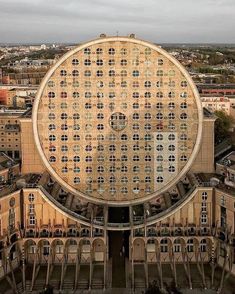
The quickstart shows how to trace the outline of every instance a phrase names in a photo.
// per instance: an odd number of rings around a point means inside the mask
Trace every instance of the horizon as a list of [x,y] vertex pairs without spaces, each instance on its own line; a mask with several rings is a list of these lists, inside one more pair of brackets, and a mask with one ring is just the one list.
[[130,32],[136,32],[140,39],[148,40],[151,42],[156,41],[160,44],[165,43],[219,43],[226,44],[235,43],[235,32],[234,34],[235,20],[234,16],[235,8],[235,0],[178,0],[174,1],[168,0],[163,1],[159,0],[132,0],[128,1],[122,0],[114,0],[111,2],[107,0],[89,0],[85,1],[77,0],[52,0],[48,1],[44,0],[0,0],[0,43],[36,43],[40,42],[45,43],[66,43],[72,40],[76,40],[79,35],[80,42],[95,38],[101,32],[106,32],[107,35],[116,35],[114,34],[126,35]]
[[[34,45],[37,46],[45,44],[46,45],[54,45],[52,44],[59,45],[65,45],[74,46],[79,45],[83,43],[85,43],[85,41],[77,42],[72,41],[50,42],[36,41],[38,42],[0,42],[0,46],[30,46]],[[158,45],[188,45],[207,46],[205,45],[214,46],[221,45],[225,46],[229,45],[230,46],[235,46],[235,42],[231,43],[227,42],[157,42],[151,41],[151,43]],[[88,40],[89,41],[93,39]]]

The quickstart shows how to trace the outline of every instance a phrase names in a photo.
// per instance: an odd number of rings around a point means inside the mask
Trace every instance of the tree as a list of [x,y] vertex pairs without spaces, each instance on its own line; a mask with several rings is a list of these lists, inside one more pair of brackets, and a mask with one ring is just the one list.
[[233,117],[232,117],[223,111],[215,111],[215,115],[217,116],[217,119],[215,123],[215,145],[216,145],[220,143],[224,140],[228,138],[229,138],[229,131],[232,126],[232,125],[234,122],[234,121]]

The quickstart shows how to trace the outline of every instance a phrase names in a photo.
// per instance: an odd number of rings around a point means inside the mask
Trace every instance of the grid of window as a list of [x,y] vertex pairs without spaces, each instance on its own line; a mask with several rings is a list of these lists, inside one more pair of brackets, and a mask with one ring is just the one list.
[[[163,187],[185,166],[193,150],[197,134],[197,110],[195,98],[187,80],[178,68],[165,56],[159,52],[143,45],[132,43],[123,44],[118,41],[112,43],[106,42],[90,46],[73,54],[63,65],[59,66],[45,87],[39,107],[39,116],[46,126],[39,130],[40,139],[46,142],[44,153],[51,165],[62,178],[66,178],[67,183],[78,190],[96,197],[108,198],[117,195],[122,199],[142,197],[147,193],[152,193]],[[131,176],[136,173],[140,174],[138,179]]]

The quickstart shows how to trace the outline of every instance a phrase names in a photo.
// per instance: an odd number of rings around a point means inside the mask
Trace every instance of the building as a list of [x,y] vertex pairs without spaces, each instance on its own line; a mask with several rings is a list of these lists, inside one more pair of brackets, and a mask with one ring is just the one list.
[[233,84],[210,84],[212,85],[204,84],[198,84],[198,88],[199,92],[203,95],[207,95],[218,96],[216,95],[223,96],[228,96],[235,95],[235,85]]
[[28,87],[16,86],[15,87],[11,86],[4,86],[4,85],[0,87],[0,104],[3,105],[11,107],[25,107],[26,109],[27,103],[32,104],[37,91],[37,87],[32,86]]
[[228,114],[229,115],[231,114],[231,110],[232,106],[231,100],[227,97],[222,97],[214,96],[216,97],[206,96],[202,96],[201,98],[202,106],[206,108],[210,111],[213,112],[218,111],[222,111]]
[[155,280],[161,288],[172,283],[181,288],[215,288],[221,293],[231,293],[230,283],[235,273],[234,242],[235,190],[227,186],[223,175],[214,173],[214,127],[215,117],[209,112],[203,110],[198,92],[192,80],[180,63],[162,49],[150,43],[137,39],[132,35],[128,37],[107,37],[102,34],[100,38],[81,45],[67,53],[49,70],[39,88],[32,113],[28,111],[20,117],[21,153],[21,171],[12,184],[5,184],[0,193],[1,221],[0,256],[0,289],[6,293],[36,293],[51,285],[56,293],[80,293],[85,289],[95,289],[126,288],[128,292],[146,289]]
[[5,152],[6,154],[14,159],[20,159],[21,155],[21,136],[20,123],[19,119],[21,115],[26,111],[24,110],[10,109],[6,109],[2,108],[1,110],[0,108],[0,130],[1,134],[0,139],[0,152]]

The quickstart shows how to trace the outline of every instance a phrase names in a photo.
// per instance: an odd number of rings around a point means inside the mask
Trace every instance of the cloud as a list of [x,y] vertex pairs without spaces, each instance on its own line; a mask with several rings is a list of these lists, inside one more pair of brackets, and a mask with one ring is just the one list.
[[61,0],[0,0],[0,42],[78,42],[95,37],[102,32],[114,35],[118,30],[120,35],[126,35],[133,32],[145,39],[158,42],[235,42],[235,34],[233,29],[235,26],[235,0],[144,0]]

